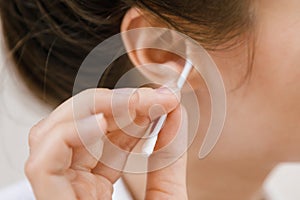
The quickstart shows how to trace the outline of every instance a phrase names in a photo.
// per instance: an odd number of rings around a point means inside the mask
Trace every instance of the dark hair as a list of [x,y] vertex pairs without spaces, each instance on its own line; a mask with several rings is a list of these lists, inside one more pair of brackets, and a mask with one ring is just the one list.
[[[52,99],[59,103],[68,98],[72,95],[72,89],[77,72],[83,60],[94,47],[104,40],[115,34],[119,33],[122,20],[127,10],[134,6],[151,13],[168,26],[189,35],[208,48],[214,48],[221,44],[236,38],[250,26],[249,1],[231,0],[108,0],[10,0],[0,0],[0,11],[5,39],[7,47],[17,67],[18,71],[32,90],[44,100]],[[125,55],[112,64],[99,83],[99,87],[113,88],[116,81],[124,73],[132,67],[127,55]]]

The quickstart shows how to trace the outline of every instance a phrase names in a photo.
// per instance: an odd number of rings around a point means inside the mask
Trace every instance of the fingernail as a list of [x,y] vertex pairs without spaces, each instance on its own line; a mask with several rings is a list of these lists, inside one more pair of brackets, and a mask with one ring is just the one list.
[[104,114],[102,113],[97,114],[95,115],[97,119],[98,120],[102,120],[104,118]]

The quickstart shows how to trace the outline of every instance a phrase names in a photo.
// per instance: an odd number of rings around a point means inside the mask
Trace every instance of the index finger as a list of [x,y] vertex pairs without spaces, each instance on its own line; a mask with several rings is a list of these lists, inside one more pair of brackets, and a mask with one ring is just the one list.
[[179,102],[179,94],[173,91],[169,88],[161,88],[157,89],[147,88],[126,88],[122,89],[111,90],[107,89],[89,89],[71,98],[54,110],[47,119],[43,121],[43,130],[47,129],[57,123],[62,121],[66,121],[83,118],[100,113],[104,114],[106,118],[118,118],[121,116],[130,120],[125,120],[126,122],[122,124],[124,126],[129,124],[137,116],[148,116],[150,108],[154,105],[160,105],[166,113],[168,113],[175,109]]

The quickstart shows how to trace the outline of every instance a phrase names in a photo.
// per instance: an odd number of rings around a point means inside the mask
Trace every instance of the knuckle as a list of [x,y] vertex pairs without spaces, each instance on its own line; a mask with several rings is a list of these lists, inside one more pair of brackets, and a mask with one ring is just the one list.
[[38,129],[37,125],[35,125],[30,129],[29,136],[29,141],[30,141],[36,138],[39,132],[39,127]]
[[37,175],[37,173],[39,173],[41,169],[39,163],[36,162],[38,161],[32,161],[34,160],[30,157],[27,161],[25,165],[25,170],[24,168],[25,174],[29,180],[30,179],[31,179]]
[[136,114],[136,109],[139,105],[140,99],[140,95],[139,90],[136,90],[131,96],[129,99],[128,105],[128,109],[131,114],[135,116]]
[[30,129],[28,140],[29,146],[31,147],[37,142],[39,137],[40,137],[41,133],[42,132],[40,123],[39,123],[35,125]]
[[135,91],[130,99],[129,103],[130,107],[130,109],[133,109],[135,113],[143,113],[142,111],[147,107],[146,102],[143,102],[143,95],[147,96],[147,98],[150,98],[155,96],[150,94],[154,93],[152,92],[155,90],[151,88],[140,88]]
[[153,120],[149,116],[137,115],[133,122],[134,122],[135,126],[136,125],[144,131],[145,128],[148,127]]
[[33,171],[33,167],[32,162],[31,162],[28,160],[25,165],[24,172],[25,170],[25,174],[27,177],[31,177],[30,176],[34,170]]
[[94,94],[95,96],[96,89],[88,89],[81,91],[81,92],[73,97],[73,100],[80,100],[88,98],[89,100]]
[[91,89],[87,89],[81,92],[80,94],[84,96],[92,96],[100,93],[103,94],[108,93],[112,90],[105,88],[89,88]]
[[[58,123],[54,125],[51,130],[52,134],[52,138],[54,139],[58,139],[62,137],[64,134],[65,133],[73,131],[73,128],[72,130],[69,124],[60,123]],[[76,123],[75,121],[74,123]]]
[[87,89],[83,91],[79,94],[83,96],[94,94],[92,93],[95,93],[96,89]]
[[139,140],[138,138],[130,137],[129,138],[125,138],[122,143],[119,144],[119,147],[126,152],[131,152],[136,145]]

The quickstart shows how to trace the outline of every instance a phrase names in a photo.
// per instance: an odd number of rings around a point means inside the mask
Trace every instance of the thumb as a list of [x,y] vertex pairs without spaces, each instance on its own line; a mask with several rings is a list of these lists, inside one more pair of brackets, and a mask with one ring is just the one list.
[[153,199],[162,199],[183,200],[188,199],[187,195],[186,184],[186,171],[187,157],[186,153],[188,141],[187,119],[187,115],[183,107],[179,106],[176,110],[169,114],[165,124],[159,135],[157,143],[155,147],[155,151],[149,159],[148,166],[148,171],[150,171],[147,176],[146,199],[152,200]]

